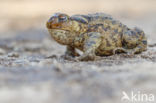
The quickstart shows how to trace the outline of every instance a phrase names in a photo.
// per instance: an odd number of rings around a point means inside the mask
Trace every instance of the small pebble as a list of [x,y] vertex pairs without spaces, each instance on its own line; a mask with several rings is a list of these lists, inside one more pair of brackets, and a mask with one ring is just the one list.
[[20,55],[16,52],[12,52],[8,54],[8,57],[14,57],[18,58],[19,56]]
[[59,58],[55,55],[52,55],[45,58],[46,59],[55,59]]

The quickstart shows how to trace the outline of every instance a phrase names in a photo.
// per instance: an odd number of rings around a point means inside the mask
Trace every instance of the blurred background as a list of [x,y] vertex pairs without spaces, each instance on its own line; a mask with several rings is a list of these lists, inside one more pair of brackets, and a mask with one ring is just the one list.
[[[42,37],[46,34],[47,34],[45,24],[48,19],[53,13],[57,12],[61,12],[66,13],[70,15],[75,14],[83,14],[99,12],[103,12],[111,15],[115,18],[119,20],[130,27],[138,26],[139,27],[143,29],[148,36],[149,40],[150,43],[155,41],[156,40],[156,36],[153,35],[156,33],[156,19],[155,21],[156,15],[156,0],[0,0],[0,38],[6,38],[21,34],[22,35],[27,35],[27,31],[29,35],[30,36],[36,33],[29,33],[31,32],[38,31],[37,34],[38,33],[43,36]],[[21,32],[18,31],[23,31],[23,33]]]

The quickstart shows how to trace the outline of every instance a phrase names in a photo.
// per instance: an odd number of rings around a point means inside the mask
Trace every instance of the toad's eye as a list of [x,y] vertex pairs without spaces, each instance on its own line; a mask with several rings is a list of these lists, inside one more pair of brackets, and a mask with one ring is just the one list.
[[65,16],[60,16],[59,19],[59,21],[67,21],[67,17]]

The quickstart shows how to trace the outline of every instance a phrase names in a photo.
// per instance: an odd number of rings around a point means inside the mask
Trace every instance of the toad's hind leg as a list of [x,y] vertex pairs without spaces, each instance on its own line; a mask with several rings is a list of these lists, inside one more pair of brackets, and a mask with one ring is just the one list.
[[123,35],[123,39],[122,37],[123,41],[123,47],[126,48],[127,51],[126,52],[131,54],[135,54],[140,53],[143,51],[147,50],[147,39],[144,32],[140,29],[139,28],[135,28],[132,30],[130,30],[126,31]]

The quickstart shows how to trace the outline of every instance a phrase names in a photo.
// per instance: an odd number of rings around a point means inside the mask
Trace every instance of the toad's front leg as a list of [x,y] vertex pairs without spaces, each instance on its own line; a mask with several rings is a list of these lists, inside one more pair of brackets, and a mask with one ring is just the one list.
[[97,59],[95,58],[97,57],[95,53],[96,49],[100,46],[102,38],[101,39],[101,34],[97,32],[91,32],[89,33],[88,33],[86,38],[85,39],[84,45],[83,49],[84,53],[83,55],[75,59],[82,61],[85,61]]
[[72,60],[74,56],[75,57],[80,55],[76,52],[76,51],[74,47],[68,46],[67,45],[65,54],[60,57],[63,57],[64,59],[68,59]]

